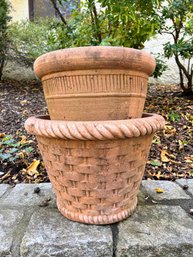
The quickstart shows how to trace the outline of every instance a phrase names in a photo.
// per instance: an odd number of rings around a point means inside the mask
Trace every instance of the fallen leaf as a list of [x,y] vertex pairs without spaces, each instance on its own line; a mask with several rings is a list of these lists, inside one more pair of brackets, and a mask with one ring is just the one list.
[[29,114],[28,110],[23,110],[22,115],[26,116],[26,118]]
[[27,167],[26,171],[28,175],[32,176],[36,174],[40,174],[39,173],[37,170],[38,165],[40,164],[40,160],[38,160],[34,159],[32,163]]
[[18,174],[16,174],[11,178],[14,180],[16,180],[18,176]]
[[27,137],[23,135],[19,137],[21,137],[21,139],[20,143],[22,144],[26,144],[27,142]]
[[20,102],[20,103],[22,106],[28,103],[28,101],[27,100],[23,100],[21,101]]
[[160,137],[156,135],[155,135],[153,139],[152,144],[160,144]]
[[155,189],[156,193],[164,193],[164,190],[160,188],[157,188]]
[[188,106],[186,107],[192,110],[193,110],[193,105],[189,105],[191,106]]
[[179,150],[182,150],[184,147],[184,145],[182,141],[180,140],[178,140],[179,146]]
[[0,181],[3,181],[8,178],[11,177],[11,171],[8,171],[7,173],[0,178]]
[[20,152],[16,154],[21,158],[19,159],[24,159],[25,157],[25,155],[23,151]]
[[188,156],[184,158],[186,163],[193,163],[193,155],[189,156]]
[[161,152],[160,157],[161,157],[161,161],[164,162],[168,162],[171,160],[165,155],[167,155],[167,151],[163,149]]
[[174,128],[174,127],[169,125],[165,125],[163,132],[164,134],[167,138],[175,135],[176,133],[176,128]]
[[[170,159],[171,158],[176,159],[176,157],[172,154],[168,153],[167,151],[163,149],[161,152],[161,154],[160,154],[162,162],[171,162],[169,161],[173,162],[174,162],[174,161]],[[167,157],[171,157],[169,158]]]
[[170,158],[170,162],[171,162],[175,164],[181,164],[181,162],[175,161],[171,159]]

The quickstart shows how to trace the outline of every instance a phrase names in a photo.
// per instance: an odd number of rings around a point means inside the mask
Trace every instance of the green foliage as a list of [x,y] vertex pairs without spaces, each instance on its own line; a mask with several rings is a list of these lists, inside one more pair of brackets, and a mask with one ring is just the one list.
[[154,73],[151,75],[155,78],[156,78],[160,77],[167,68],[168,67],[163,60],[163,58],[159,55],[158,55],[155,57],[156,61],[156,67]]
[[[159,26],[158,17],[156,10],[162,0],[148,0],[150,1],[135,0],[137,1],[129,0],[116,1],[112,0],[86,0],[82,6],[79,6],[79,9],[73,9],[70,21],[68,21],[68,26],[70,27],[72,35],[72,40],[76,46],[81,44],[82,45],[114,45],[131,47],[136,48],[143,48],[144,42],[154,35]],[[57,2],[61,5],[66,2],[66,0],[59,0]],[[82,35],[87,40],[81,40]],[[85,34],[80,33],[84,30]],[[76,28],[74,29],[74,24]]]
[[0,80],[1,80],[3,69],[7,54],[8,43],[7,32],[8,27],[8,23],[10,20],[11,19],[9,15],[9,8],[10,10],[9,4],[7,0],[1,0],[0,5]]
[[159,5],[159,1],[152,0],[148,1],[136,0],[137,1],[130,0],[126,1],[122,0],[123,1],[105,0],[99,0],[99,2],[104,9],[104,12],[102,16],[102,22],[106,19],[106,33],[109,38],[113,41],[112,45],[117,45],[130,47],[137,48],[143,48],[144,42],[150,38],[151,36],[155,34],[155,30],[159,27],[157,14],[156,13],[156,9]]
[[0,142],[0,160],[5,161],[13,162],[14,163],[16,159],[24,159],[24,156],[29,154],[33,149],[30,145],[29,147],[29,142],[28,142],[24,140],[18,141],[15,139],[10,135],[4,135],[6,136],[2,138]]
[[69,0],[58,0],[56,1],[50,0],[52,3],[60,19],[41,19],[33,21],[34,22],[25,21],[17,23],[11,25],[9,31],[9,36],[11,40],[11,54],[14,59],[25,65],[31,65],[38,56],[42,54],[53,50],[71,47],[98,45],[126,46],[140,49],[143,48],[144,42],[152,36],[159,27],[158,16],[155,9],[160,5],[161,0],[153,0],[145,1],[139,0],[135,1],[131,0],[124,1],[100,0],[96,1],[92,0],[88,0],[84,1],[84,4],[79,4],[79,1],[73,1],[74,4],[71,13],[70,17],[63,15],[66,7],[62,9]]
[[172,122],[176,122],[175,121],[177,122],[180,121],[180,115],[179,114],[172,111],[173,112],[169,112],[167,116],[168,120]]
[[166,4],[161,8],[161,12],[160,17],[161,28],[160,32],[161,34],[166,33],[171,35],[171,40],[165,44],[164,49],[165,57],[169,58],[174,57],[179,70],[180,80],[180,85],[183,90],[185,94],[193,94],[193,65],[191,60],[193,56],[193,0],[166,0]]
[[149,164],[153,166],[158,167],[162,166],[162,163],[158,160],[154,159],[156,160],[151,160],[150,159]]
[[10,58],[18,62],[23,65],[31,66],[36,58],[41,55],[47,52],[55,50],[61,48],[61,41],[60,34],[63,34],[63,38],[65,34],[62,29],[61,22],[55,19],[40,19],[32,22],[28,21],[24,21],[13,23],[9,27],[8,35],[10,39]]

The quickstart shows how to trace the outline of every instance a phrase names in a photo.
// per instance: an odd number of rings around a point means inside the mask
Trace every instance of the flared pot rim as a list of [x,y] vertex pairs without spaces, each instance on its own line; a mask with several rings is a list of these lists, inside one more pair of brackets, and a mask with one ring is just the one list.
[[160,115],[156,114],[144,113],[142,118],[119,120],[93,121],[74,121],[54,120],[50,120],[49,116],[43,116],[31,117],[26,120],[25,124],[25,128],[28,133],[38,136],[53,138],[58,138],[68,140],[104,140],[121,139],[134,137],[138,137],[152,134],[159,130],[163,129],[165,122],[164,118]]
[[132,48],[116,46],[85,46],[83,47],[78,47],[62,49],[46,53],[37,58],[34,64],[34,71],[37,77],[41,78],[42,80],[44,76],[59,72],[81,70],[96,70],[105,69],[128,70],[142,72],[148,76],[152,74],[155,68],[156,63],[154,57],[146,51]]

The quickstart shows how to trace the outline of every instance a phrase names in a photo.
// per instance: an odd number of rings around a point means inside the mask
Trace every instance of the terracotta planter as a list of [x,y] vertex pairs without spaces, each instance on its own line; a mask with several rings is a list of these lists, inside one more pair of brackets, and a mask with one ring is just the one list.
[[39,57],[34,64],[34,70],[37,76],[42,80],[44,92],[51,119],[74,121],[110,120],[136,118],[141,117],[143,111],[147,88],[147,81],[149,76],[153,71],[155,67],[155,60],[147,53],[141,50],[119,47],[93,46],[91,47],[83,47],[60,50],[48,53]]
[[85,122],[63,121],[59,121],[49,120],[49,117],[33,117],[28,119],[25,124],[25,127],[28,132],[37,136],[38,144],[57,198],[57,204],[60,211],[63,215],[72,220],[92,224],[105,224],[117,222],[128,217],[132,213],[136,206],[137,202],[137,195],[143,174],[153,136],[156,131],[163,128],[164,124],[164,120],[161,116],[154,114],[145,114],[143,118],[126,120],[89,121]]
[[25,123],[25,127],[28,132],[37,136],[38,144],[52,184],[56,194],[58,208],[63,215],[72,220],[92,224],[107,224],[117,222],[126,218],[133,212],[137,203],[137,195],[144,170],[153,136],[156,131],[163,128],[164,120],[161,116],[154,114],[142,114],[146,97],[148,76],[152,73],[155,67],[155,61],[149,54],[144,51],[121,47],[82,47],[56,51],[43,55],[36,60],[34,67],[36,75],[42,80],[44,92],[50,116],[29,118]]

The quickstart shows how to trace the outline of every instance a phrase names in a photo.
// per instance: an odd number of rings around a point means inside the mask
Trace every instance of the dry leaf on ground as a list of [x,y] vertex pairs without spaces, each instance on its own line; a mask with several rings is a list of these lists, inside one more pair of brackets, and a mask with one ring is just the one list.
[[26,171],[28,175],[32,176],[36,174],[40,174],[39,173],[37,170],[38,165],[40,164],[40,160],[38,160],[34,159],[32,163],[27,167]]
[[156,193],[164,193],[164,190],[161,188],[157,188],[155,189]]

